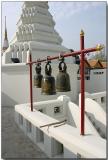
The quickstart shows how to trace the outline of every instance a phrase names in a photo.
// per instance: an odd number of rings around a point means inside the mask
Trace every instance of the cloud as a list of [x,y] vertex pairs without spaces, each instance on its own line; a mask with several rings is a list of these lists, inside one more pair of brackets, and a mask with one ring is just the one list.
[[50,9],[53,15],[56,20],[59,20],[65,17],[66,18],[70,18],[68,17],[75,15],[73,14],[79,13],[83,11],[85,11],[92,7],[97,7],[102,5],[106,3],[104,2],[65,2],[67,1],[61,2],[57,2],[58,1],[54,2],[49,2]]

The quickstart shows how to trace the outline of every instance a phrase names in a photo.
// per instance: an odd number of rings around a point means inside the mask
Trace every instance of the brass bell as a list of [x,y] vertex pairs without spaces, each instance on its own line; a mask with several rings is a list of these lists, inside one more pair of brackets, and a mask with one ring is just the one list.
[[59,64],[59,72],[56,79],[56,90],[59,92],[67,92],[71,90],[70,83],[70,79],[69,75],[66,70],[67,70],[67,67],[65,61],[64,63],[64,59],[62,59],[62,60]]
[[36,88],[41,88],[41,84],[43,76],[42,74],[41,76],[41,65],[42,64],[38,63],[35,68],[36,74],[34,77],[34,86],[38,87]]
[[55,79],[52,75],[51,77],[52,69],[50,63],[52,62],[48,61],[45,66],[45,75],[42,80],[42,94],[51,95],[56,94],[55,83]]

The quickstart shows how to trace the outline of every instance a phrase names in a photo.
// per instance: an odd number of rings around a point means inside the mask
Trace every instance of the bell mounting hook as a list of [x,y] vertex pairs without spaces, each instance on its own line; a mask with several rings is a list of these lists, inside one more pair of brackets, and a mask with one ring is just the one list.
[[47,56],[46,61],[47,64],[50,64],[51,63],[51,59],[50,61],[49,58],[51,56]]
[[40,58],[38,58],[37,61],[37,65],[41,65]]
[[64,62],[64,58],[63,53],[62,51],[59,55],[59,59],[57,60]]

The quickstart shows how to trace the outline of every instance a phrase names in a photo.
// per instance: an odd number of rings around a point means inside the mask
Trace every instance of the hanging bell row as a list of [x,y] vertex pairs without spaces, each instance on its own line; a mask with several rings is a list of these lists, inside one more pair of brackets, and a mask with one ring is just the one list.
[[45,74],[44,78],[41,74],[41,65],[42,64],[38,63],[35,68],[36,72],[36,75],[34,77],[34,86],[39,87],[37,88],[42,88],[42,94],[48,95],[52,95],[56,94],[56,91],[61,92],[67,92],[71,90],[70,83],[70,78],[68,73],[67,72],[67,67],[65,61],[64,63],[64,59],[63,56],[60,60],[59,67],[58,65],[59,71],[59,73],[57,75],[56,82],[55,79],[51,74],[52,74],[51,61],[47,61],[46,65],[45,66]]

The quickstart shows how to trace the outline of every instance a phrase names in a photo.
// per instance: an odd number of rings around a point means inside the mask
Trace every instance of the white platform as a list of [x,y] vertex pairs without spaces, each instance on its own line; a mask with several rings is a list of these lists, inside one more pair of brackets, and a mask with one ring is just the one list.
[[[69,104],[72,103],[66,96],[62,97],[62,96],[55,100],[51,101],[35,103],[33,108],[37,108],[32,113],[30,110],[30,105],[28,104],[16,105],[15,108],[15,116],[16,121],[23,130],[24,131],[26,135],[28,135],[31,140],[37,145],[50,157],[54,157],[54,158],[58,157],[63,158],[76,158],[79,156],[83,158],[105,158],[106,156],[106,140],[97,135],[95,129],[93,125],[90,125],[90,121],[88,120],[86,116],[86,122],[85,120],[86,126],[86,131],[85,136],[81,136],[78,128],[68,124],[68,123],[55,128],[53,124],[53,126],[40,128],[40,126],[59,121],[53,117],[47,115],[48,111],[45,111],[45,113],[41,113],[38,109],[38,108],[41,104],[42,109],[44,107],[44,103],[50,103],[50,109],[51,107],[53,112],[54,106],[59,106],[56,104],[60,103],[60,105],[63,104],[63,109],[67,110],[68,108],[68,104],[72,105],[71,106],[71,109],[75,107],[79,108],[73,104]],[[19,122],[19,117],[22,117],[23,121],[23,123],[22,124],[20,120]],[[72,116],[76,125],[76,121],[75,118],[71,115],[71,118]],[[28,126],[27,124],[29,121],[29,131],[27,131]],[[52,104],[54,105],[52,107],[51,103]],[[35,138],[38,136],[38,139]],[[65,116],[64,114],[64,118],[66,118]],[[70,114],[72,114],[72,113],[71,111]]]

